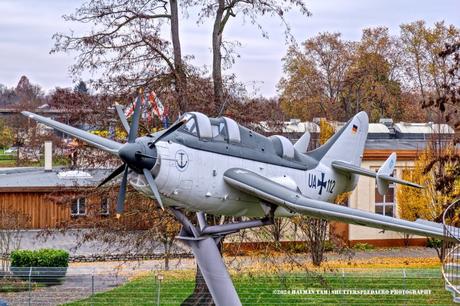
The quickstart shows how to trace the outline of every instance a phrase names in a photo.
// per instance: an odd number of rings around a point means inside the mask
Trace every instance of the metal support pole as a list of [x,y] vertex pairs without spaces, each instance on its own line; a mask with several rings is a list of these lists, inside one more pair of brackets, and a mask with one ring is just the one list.
[[206,219],[204,212],[201,211],[196,213],[197,215],[198,224],[201,231],[202,231],[206,228],[207,224]]
[[[172,206],[171,211],[182,225],[182,228],[178,238],[191,248],[204,279],[215,304],[219,306],[236,306],[242,304],[235,289],[232,281],[219,250],[217,246],[218,241],[230,233],[238,232],[239,230],[263,226],[273,224],[273,211],[271,215],[259,220],[254,220],[211,226],[207,226],[204,213],[200,212],[197,213],[197,227],[178,209]],[[159,305],[161,279],[158,288],[157,304]]]
[[160,300],[161,286],[161,282],[163,278],[163,275],[159,274],[157,276],[158,283],[157,296],[157,306],[161,305],[160,304]]
[[32,271],[32,267],[30,267],[29,270],[28,282],[29,296],[28,305],[30,306],[31,304],[31,279]]
[[[342,269],[342,284],[341,289],[343,292],[346,288],[345,287],[345,275],[343,267]],[[347,304],[346,303],[346,297],[342,292],[343,297],[342,299],[343,303]]]
[[202,230],[202,234],[210,235],[211,234],[224,234],[230,232],[236,232],[240,230],[245,229],[264,226],[273,224],[273,221],[272,221],[268,219],[265,219],[261,220],[256,220],[244,221],[236,223],[231,223],[206,227]]
[[91,276],[91,305],[93,306],[94,304],[93,298],[95,293],[94,282],[94,272]]
[[180,210],[174,207],[169,208],[178,220],[183,225],[183,229],[190,233],[191,234],[195,237],[197,237],[200,235],[198,231],[194,225],[192,223]]
[[[403,290],[406,290],[406,271],[407,270],[403,269]],[[405,299],[404,304],[405,305],[407,305],[407,301]]]

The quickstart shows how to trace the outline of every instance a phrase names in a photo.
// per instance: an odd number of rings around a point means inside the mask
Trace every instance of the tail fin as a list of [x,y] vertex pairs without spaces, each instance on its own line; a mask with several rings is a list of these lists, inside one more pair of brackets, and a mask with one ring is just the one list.
[[384,179],[381,177],[387,177],[391,176],[394,170],[396,162],[396,154],[397,153],[393,152],[379,169],[376,176],[376,180],[379,194],[382,195],[386,194],[390,181]]
[[368,131],[368,115],[364,112],[360,112],[347,122],[344,127],[330,138],[325,144],[318,148],[307,153],[311,157],[330,167],[333,161],[343,161],[358,166],[360,166]]
[[305,154],[307,151],[311,137],[309,132],[307,130],[298,141],[294,144],[294,148],[301,153]]

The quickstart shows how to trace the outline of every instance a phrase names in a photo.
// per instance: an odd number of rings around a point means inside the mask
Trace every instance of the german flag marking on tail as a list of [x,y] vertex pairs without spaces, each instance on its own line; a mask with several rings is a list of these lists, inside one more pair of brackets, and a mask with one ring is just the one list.
[[353,134],[357,132],[358,130],[358,126],[354,124],[353,124],[352,128],[352,132]]

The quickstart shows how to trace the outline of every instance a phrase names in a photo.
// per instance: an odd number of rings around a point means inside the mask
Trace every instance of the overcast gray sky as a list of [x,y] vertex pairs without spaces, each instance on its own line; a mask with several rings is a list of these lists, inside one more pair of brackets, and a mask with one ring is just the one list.
[[[69,87],[73,86],[71,77],[68,72],[68,68],[74,61],[73,55],[65,54],[48,54],[53,45],[52,36],[54,32],[67,32],[73,29],[77,32],[83,30],[81,26],[65,22],[61,16],[72,12],[84,1],[78,0],[0,0],[0,84],[15,86],[21,75],[27,75],[32,82],[41,85],[46,91],[55,87]],[[313,16],[307,18],[295,12],[289,14],[288,18],[297,41],[303,41],[321,32],[341,32],[346,40],[359,40],[363,28],[375,26],[387,26],[393,36],[399,33],[399,25],[421,19],[425,20],[431,26],[434,22],[443,20],[460,28],[460,0],[347,0],[305,0]],[[287,50],[279,20],[275,18],[263,18],[262,23],[271,36],[268,40],[261,37],[260,33],[253,25],[245,24],[238,18],[233,20],[226,34],[226,40],[238,40],[243,44],[239,50],[240,57],[237,62],[228,72],[236,73],[239,79],[249,87],[259,89],[258,93],[268,97],[276,95],[276,85],[282,75],[282,58]],[[195,64],[209,66],[211,58],[210,47],[210,23],[197,26],[191,15],[190,18],[182,20],[181,37],[183,44],[183,54],[195,55]]]

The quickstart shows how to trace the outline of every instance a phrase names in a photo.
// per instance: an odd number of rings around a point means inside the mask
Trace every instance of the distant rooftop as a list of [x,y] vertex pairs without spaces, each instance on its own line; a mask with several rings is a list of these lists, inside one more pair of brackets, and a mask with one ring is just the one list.
[[[436,133],[445,134],[454,134],[455,132],[453,128],[446,124],[436,124],[431,122],[425,123],[413,123],[403,122],[395,123],[390,119],[383,119],[378,123],[369,123],[369,134],[411,134],[410,139],[415,135],[432,134]],[[303,133],[307,131],[311,133],[320,133],[320,127],[316,122],[308,121],[303,122],[298,119],[290,119],[290,121],[283,122],[283,133]],[[343,122],[335,122],[330,122],[336,131],[338,130],[346,124]],[[268,132],[272,131],[266,122],[261,122],[260,125]],[[423,139],[427,137],[419,136]],[[400,137],[404,137],[404,135],[400,135]]]
[[380,123],[370,123],[369,126],[368,133],[381,133],[386,134],[390,133],[390,131],[388,127],[384,124]]
[[302,122],[301,123],[299,119],[292,119],[288,122],[284,122],[283,129],[283,133],[295,133],[297,132],[304,133],[307,131],[311,133],[319,133],[320,129],[319,125],[313,122]]
[[420,134],[431,134],[435,133],[446,134],[454,134],[455,132],[453,128],[446,124],[423,123],[411,123],[401,122],[394,124],[394,127],[397,132],[406,134],[408,133],[415,134],[413,133]]
[[42,168],[9,168],[1,169],[0,167],[0,189],[5,188],[19,188],[52,187],[85,187],[94,186],[105,178],[111,171],[106,169],[96,169],[80,171],[67,171],[63,169],[53,169],[53,171],[46,171]]
[[[405,122],[393,123],[393,120],[389,118],[382,118],[379,123],[369,123],[368,136],[366,143],[366,150],[423,150],[432,136],[439,133],[444,138],[448,138],[455,133],[454,129],[446,124],[435,124],[431,122],[425,123],[409,123]],[[282,134],[295,142],[304,133],[307,131],[312,134],[319,134],[320,130],[320,126],[316,123],[319,119],[315,119],[314,122],[309,121],[303,122],[299,119],[289,119],[291,120],[283,122]],[[266,122],[259,123],[267,133],[276,133],[280,131],[278,127],[272,128],[268,126]],[[336,131],[337,131],[346,124],[343,122],[335,122],[330,122]]]

